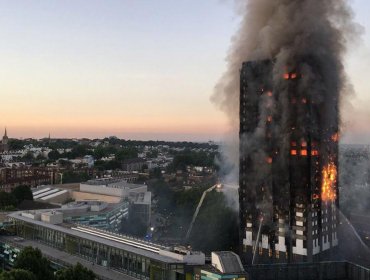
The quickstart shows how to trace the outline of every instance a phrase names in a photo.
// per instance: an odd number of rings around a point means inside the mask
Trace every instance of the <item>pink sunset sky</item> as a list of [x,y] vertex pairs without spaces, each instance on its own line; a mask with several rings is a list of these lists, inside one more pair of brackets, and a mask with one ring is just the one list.
[[[0,47],[0,127],[7,127],[9,136],[20,138],[32,137],[39,138],[47,136],[50,132],[52,137],[79,137],[99,138],[113,135],[124,138],[162,140],[189,140],[196,141],[221,140],[230,131],[226,117],[210,100],[215,84],[226,68],[225,60],[232,36],[236,31],[240,18],[236,16],[232,1],[207,0],[173,1],[169,0],[151,1],[112,0],[38,1],[5,0],[1,2],[0,33],[2,40]],[[343,113],[343,141],[353,143],[370,143],[370,82],[368,78],[370,59],[370,36],[368,30],[370,22],[367,12],[370,8],[369,0],[355,0],[353,6],[357,20],[365,29],[361,42],[352,47],[345,63],[356,93],[352,100],[352,108]]]

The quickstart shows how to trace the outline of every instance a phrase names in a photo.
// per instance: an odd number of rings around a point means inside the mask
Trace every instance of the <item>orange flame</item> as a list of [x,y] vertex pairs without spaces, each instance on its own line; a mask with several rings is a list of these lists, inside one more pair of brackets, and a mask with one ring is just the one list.
[[316,150],[312,150],[311,153],[312,156],[318,156],[319,154],[320,153]]
[[336,133],[332,135],[331,138],[332,141],[337,142],[339,141],[339,133]]
[[327,166],[325,166],[322,172],[322,190],[321,188],[322,196],[322,200],[325,201],[334,201],[336,198],[336,192],[337,172],[337,168],[334,163],[330,162]]

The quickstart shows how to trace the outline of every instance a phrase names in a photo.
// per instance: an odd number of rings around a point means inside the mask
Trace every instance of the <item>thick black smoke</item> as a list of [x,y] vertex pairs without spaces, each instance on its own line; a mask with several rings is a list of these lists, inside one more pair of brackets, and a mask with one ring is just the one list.
[[[281,77],[287,72],[299,70],[304,77],[300,85],[297,97],[301,94],[312,101],[320,104],[324,107],[318,120],[327,122],[321,126],[338,122],[338,102],[342,102],[347,93],[348,84],[343,65],[343,59],[348,44],[358,33],[358,27],[353,21],[353,13],[346,0],[251,0],[247,1],[236,1],[238,9],[241,13],[242,19],[239,29],[232,41],[232,45],[227,58],[227,70],[218,82],[212,100],[228,115],[235,137],[224,149],[224,160],[235,165],[235,170],[238,170],[239,154],[238,136],[239,122],[239,76],[242,62],[269,59],[274,61],[273,77],[275,90],[279,91],[281,96],[280,112],[283,123],[285,109],[287,100],[283,95],[289,91],[284,87]],[[260,154],[258,137],[264,129],[262,125],[255,135],[246,135],[244,148],[248,150],[253,150]],[[237,182],[237,172],[231,172],[232,178],[227,180]]]

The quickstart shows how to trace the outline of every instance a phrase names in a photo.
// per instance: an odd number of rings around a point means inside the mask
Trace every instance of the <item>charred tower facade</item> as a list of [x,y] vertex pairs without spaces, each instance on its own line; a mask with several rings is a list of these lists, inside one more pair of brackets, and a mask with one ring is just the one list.
[[316,261],[331,253],[338,244],[337,232],[339,199],[337,175],[338,145],[338,122],[339,90],[336,86],[328,87],[324,79],[327,75],[314,57],[295,57],[292,62],[282,66],[271,60],[252,61],[243,63],[240,73],[240,172],[239,176],[240,224],[240,234],[242,257],[247,264],[282,262]]

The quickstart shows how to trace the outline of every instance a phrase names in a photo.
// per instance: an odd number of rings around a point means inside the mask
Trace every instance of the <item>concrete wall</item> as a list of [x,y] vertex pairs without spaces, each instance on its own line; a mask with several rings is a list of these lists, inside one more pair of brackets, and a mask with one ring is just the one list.
[[129,192],[132,193],[138,193],[147,192],[147,186],[145,185],[137,185],[137,187],[135,188],[130,189]]
[[185,255],[177,253],[164,250],[160,250],[159,254],[163,256],[165,256],[176,259],[177,260],[188,263],[189,264],[200,265],[204,265],[205,263],[205,256],[203,253],[199,252],[199,254],[193,254]]
[[354,280],[370,280],[370,270],[354,264],[346,262],[323,262],[319,263],[295,264],[288,265],[284,264],[268,265],[258,265],[251,267],[247,267],[246,269],[252,280],[313,280],[311,279],[320,280],[335,280],[339,279]]
[[41,214],[39,213],[35,213],[23,212],[22,211],[21,216],[35,220],[40,220],[41,218]]
[[104,185],[94,185],[84,184],[80,184],[80,190],[81,192],[85,192],[99,194],[113,196],[124,197],[126,193],[128,194],[127,190],[119,188],[115,188],[107,187]]
[[81,215],[85,213],[90,210],[90,206],[88,205],[85,205],[81,206],[77,207],[79,208],[75,208],[71,207],[71,208],[65,206],[61,206],[63,207],[57,210],[60,211],[66,215],[66,216],[73,215]]
[[63,213],[59,212],[46,212],[41,214],[41,221],[52,224],[58,224],[63,223]]
[[109,203],[118,203],[121,201],[121,197],[104,195],[98,194],[88,193],[84,192],[74,191],[72,194],[72,199],[77,200],[75,201],[90,200],[98,200],[103,201]]
[[101,203],[97,204],[92,204],[90,210],[93,212],[99,212],[105,209],[106,207],[107,209],[108,204],[106,203]]

